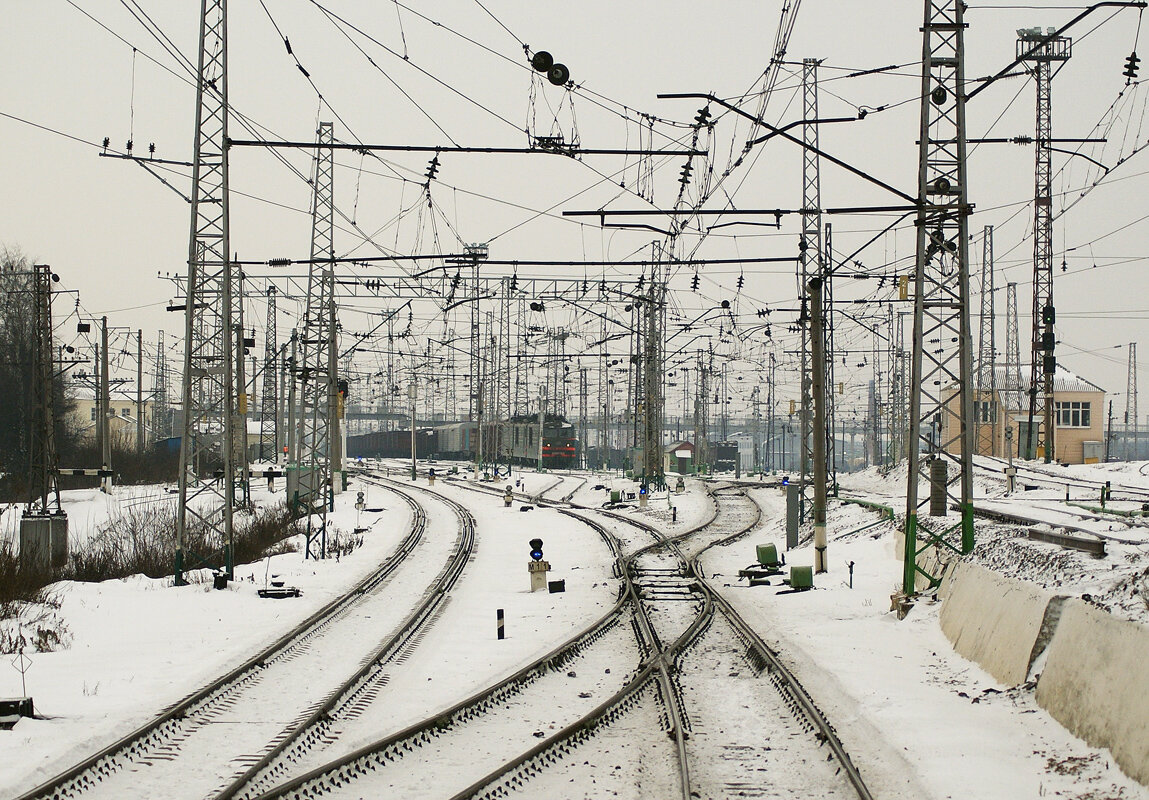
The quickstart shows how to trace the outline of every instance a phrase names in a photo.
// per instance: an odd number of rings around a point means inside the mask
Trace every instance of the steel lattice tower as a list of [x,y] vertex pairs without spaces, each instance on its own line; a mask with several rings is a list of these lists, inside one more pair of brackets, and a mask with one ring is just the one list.
[[[921,100],[920,111],[917,234],[909,419],[910,436],[905,533],[903,592],[914,594],[919,573],[933,586],[941,579],[918,564],[918,555],[933,547],[968,553],[974,546],[972,495],[972,349],[969,318],[968,223],[964,65],[964,5],[961,0],[926,0],[924,10]],[[934,526],[919,522],[918,482],[931,477],[935,461],[957,465],[956,475],[947,470],[943,514],[956,504],[960,517],[956,523],[939,515]],[[925,448],[930,458],[921,458]]]
[[168,374],[164,331],[160,329],[157,333],[157,346],[154,370],[153,412],[152,416],[154,434],[157,439],[165,439],[172,436],[171,424],[170,403],[168,393]]
[[823,349],[825,365],[825,372],[823,384],[825,388],[824,416],[825,424],[825,454],[828,485],[833,488],[836,496],[837,483],[836,472],[836,450],[834,434],[835,425],[834,360],[834,328],[832,278],[833,274],[832,239],[832,227],[828,222],[824,229],[823,249],[822,290]]
[[334,255],[333,148],[333,124],[324,122],[319,124],[313,187],[311,254],[303,332],[301,338],[302,353],[300,371],[299,434],[296,441],[298,470],[295,503],[297,514],[308,517],[305,557],[324,558],[326,549],[326,515],[332,476],[331,445],[331,425],[336,404],[336,388],[334,334]]
[[996,382],[994,290],[993,226],[986,225],[983,230],[983,254],[981,276],[980,330],[977,369],[976,386],[978,407],[976,411],[977,440],[975,453],[983,455],[993,455],[996,427],[999,411],[997,401]]
[[1136,343],[1132,341],[1129,345],[1125,421],[1125,461],[1136,460],[1138,456],[1137,439],[1137,380],[1136,357]]
[[203,0],[201,8],[191,205],[191,226],[186,291],[184,364],[182,390],[183,420],[181,440],[176,536],[175,584],[186,584],[185,570],[220,564],[209,553],[188,551],[189,532],[208,549],[223,548],[223,569],[231,575],[235,468],[233,447],[237,399],[234,378],[232,271],[229,256],[228,134],[226,0]]
[[642,390],[642,482],[659,489],[665,486],[664,468],[662,453],[662,436],[664,412],[663,380],[663,338],[666,288],[664,281],[658,280],[657,273],[652,276],[647,295],[640,304],[642,327],[642,370],[641,374]]
[[1064,62],[1071,57],[1071,40],[1066,37],[1043,35],[1040,28],[1018,31],[1017,57],[1031,64],[1036,86],[1035,188],[1034,215],[1034,285],[1032,315],[1031,362],[1026,456],[1035,437],[1047,464],[1052,461],[1056,444],[1053,420],[1053,389],[1055,373],[1054,334],[1052,182],[1051,147],[1051,92],[1052,62]]
[[278,463],[280,454],[278,415],[277,344],[277,314],[276,287],[269,283],[267,289],[267,311],[265,331],[264,373],[260,408],[261,418],[260,441],[260,460],[268,460],[270,450],[270,460]]
[[1017,295],[1017,283],[1009,282],[1006,287],[1007,292],[1006,303],[1006,349],[1007,369],[1005,379],[1008,392],[1007,407],[1014,412],[1020,412],[1023,407],[1024,388],[1021,379],[1020,340]]
[[32,435],[31,461],[33,494],[25,513],[29,516],[53,515],[63,517],[58,484],[58,459],[55,436],[55,375],[52,314],[52,287],[53,275],[48,265],[34,265],[32,274],[33,286],[34,341],[33,360],[37,400]]
[[812,507],[813,488],[811,483],[813,444],[813,410],[811,360],[811,337],[824,333],[810,331],[811,310],[807,306],[809,296],[807,288],[810,279],[823,275],[823,250],[820,193],[820,159],[818,153],[818,127],[816,123],[818,111],[817,70],[820,59],[804,59],[802,75],[803,99],[803,185],[802,234],[800,242],[800,259],[799,292],[802,299],[801,351],[800,466],[800,479],[799,519],[806,522]]

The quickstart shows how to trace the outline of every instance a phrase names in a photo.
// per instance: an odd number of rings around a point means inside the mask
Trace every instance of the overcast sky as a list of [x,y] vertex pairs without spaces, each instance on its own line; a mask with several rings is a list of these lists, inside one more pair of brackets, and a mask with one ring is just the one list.
[[[700,100],[658,100],[659,92],[712,92],[757,112],[757,94],[777,34],[781,2],[584,2],[573,6],[466,0],[400,4],[358,0],[232,0],[229,7],[231,105],[272,138],[312,141],[317,121],[334,121],[337,140],[383,144],[522,147],[531,135],[577,135],[586,149],[687,145]],[[190,160],[195,93],[180,65],[141,23],[144,16],[194,62],[199,2],[18,0],[8,4],[1,48],[0,243],[52,265],[88,315],[108,315],[113,325],[177,336],[183,320],[163,310],[175,290],[159,273],[184,275],[188,248],[188,169],[159,171],[171,188],[129,161],[98,157],[105,135],[119,154],[131,138],[139,155],[154,141],[158,158]],[[461,242],[490,242],[491,259],[620,260],[648,257],[660,235],[647,230],[603,230],[596,219],[562,219],[562,210],[666,208],[675,204],[684,157],[660,157],[645,165],[621,156],[442,154],[429,208],[420,200],[430,153],[386,153],[376,160],[345,151],[337,156],[336,200],[342,214],[335,240],[339,255],[457,252]],[[1126,86],[1121,71],[1139,32],[1138,11],[1099,11],[1072,30],[1073,57],[1053,80],[1054,137],[1110,139],[1081,151],[1113,170],[1095,189],[1078,197],[1101,173],[1088,159],[1054,154],[1059,361],[1107,390],[1123,412],[1128,343],[1144,339],[1141,364],[1149,364],[1149,281],[1146,277],[1146,168],[1136,150],[1149,140],[1144,89]],[[822,128],[823,149],[914,195],[922,12],[921,3],[806,0],[800,6],[778,87],[769,100],[767,119],[789,123],[801,118],[800,59],[822,58],[821,117],[867,117]],[[730,299],[744,340],[718,342],[730,323],[714,315],[710,341],[735,356],[746,387],[760,380],[764,354],[772,346],[783,364],[793,349],[796,284],[793,264],[704,267],[692,292],[692,267],[674,272],[672,327]],[[1032,270],[1033,147],[989,144],[970,148],[972,274],[979,274],[983,226],[995,225],[999,352],[1005,349],[1005,282],[1018,282],[1023,360],[1028,360]],[[310,187],[266,150],[239,147],[232,152],[232,249],[245,260],[308,256]],[[747,124],[713,106],[718,123],[699,143],[711,151],[711,208],[796,208],[801,206],[801,152],[783,140],[756,148],[720,182],[751,133]],[[967,13],[967,77],[994,74],[1013,58],[1017,28],[1063,24],[1081,7],[1012,8],[974,4]],[[794,257],[801,220],[787,215],[779,229],[739,224],[681,238],[676,255],[709,258]],[[904,224],[859,253],[849,272],[871,276],[838,280],[835,297],[874,301],[895,297],[893,278],[912,269],[913,228]],[[1034,134],[1034,81],[1016,76],[981,93],[968,107],[969,137]],[[864,403],[875,335],[847,319],[838,319],[839,375],[851,403]],[[888,205],[896,198],[824,162],[822,206]],[[836,259],[849,255],[894,219],[889,214],[832,217]],[[569,67],[575,91],[549,85],[529,69],[523,47],[548,51]],[[387,305],[357,300],[341,313],[344,329],[363,330]],[[518,275],[601,276],[597,268],[519,268]],[[422,309],[413,321],[416,332],[443,334],[442,318]],[[875,302],[845,309],[869,326],[887,311]],[[544,325],[591,325],[591,320],[548,309]],[[685,200],[695,202],[708,167],[698,160]],[[311,172],[309,152],[283,153],[303,176]],[[609,267],[610,278],[636,277],[640,268]],[[280,323],[281,340],[297,310],[287,302]],[[263,330],[262,306],[251,305],[252,326]],[[855,78],[850,73],[894,65],[900,68]],[[71,295],[56,301],[59,316],[75,305]],[[233,138],[250,135],[232,120]],[[795,390],[779,387],[779,404]],[[759,325],[771,321],[771,341]]]

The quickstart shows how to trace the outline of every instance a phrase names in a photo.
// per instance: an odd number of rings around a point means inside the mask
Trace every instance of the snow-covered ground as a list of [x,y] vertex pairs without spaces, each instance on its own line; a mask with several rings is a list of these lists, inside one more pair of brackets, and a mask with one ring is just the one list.
[[[831,505],[828,575],[818,576],[814,592],[781,595],[777,586],[746,587],[736,570],[754,560],[754,544],[774,540],[784,550],[784,501],[778,489],[752,490],[766,511],[758,531],[734,545],[712,550],[702,564],[758,630],[798,670],[806,687],[830,718],[877,796],[937,798],[1149,798],[1149,790],[1124,777],[1107,754],[1075,739],[1035,704],[1031,688],[1005,689],[977,666],[955,654],[937,625],[938,606],[920,601],[902,622],[888,611],[890,595],[900,585],[901,565],[893,551],[894,525],[857,506]],[[364,545],[340,561],[307,562],[296,552],[237,569],[238,581],[222,593],[200,585],[172,589],[169,580],[137,577],[98,584],[62,584],[55,587],[71,646],[54,653],[31,653],[26,686],[44,720],[23,720],[10,731],[0,731],[0,796],[16,795],[126,732],[274,638],[366,574],[388,554],[408,525],[407,506],[384,489],[353,482],[331,518],[344,531],[365,525]],[[441,479],[433,489],[473,508],[478,528],[476,553],[452,595],[452,601],[418,652],[414,666],[387,688],[388,729],[396,729],[537,657],[602,613],[616,596],[608,549],[591,530],[541,507],[525,512]],[[1020,576],[1059,582],[1061,593],[1089,593],[1118,613],[1141,618],[1117,599],[1132,585],[1130,608],[1144,596],[1133,576],[1144,573],[1147,545],[1110,543],[1110,556],[1100,560],[1019,539],[1007,526],[979,524],[977,558],[1000,569],[1012,563]],[[613,477],[524,472],[494,482],[499,488],[519,480],[523,491],[556,499],[577,488],[572,501],[588,507],[601,506],[611,490],[638,491],[635,482]],[[674,532],[710,517],[714,505],[698,481],[687,480],[688,492],[654,494],[645,509],[621,509]],[[169,502],[161,490],[117,491],[113,498],[73,492],[66,498],[74,536],[128,502]],[[843,493],[874,497],[903,512],[905,475],[842,474]],[[541,537],[555,577],[567,580],[562,594],[527,592],[528,539]],[[1005,500],[996,481],[979,479],[979,498],[1039,510],[1056,492],[1027,492]],[[270,572],[305,590],[297,600],[260,600],[254,592]],[[22,695],[21,675],[6,663],[0,665],[0,696]],[[1132,539],[1142,530],[1119,519],[1098,524]],[[806,545],[786,554],[791,564],[812,564],[812,550]],[[1149,487],[1136,467],[1109,479]],[[507,640],[495,639],[496,608],[506,611]],[[352,506],[358,490],[368,492],[367,506],[383,511],[357,513]],[[447,522],[437,521],[427,535],[455,537]],[[1020,548],[1053,555],[1045,559],[1009,557]],[[1103,467],[1087,470],[1105,480]]]

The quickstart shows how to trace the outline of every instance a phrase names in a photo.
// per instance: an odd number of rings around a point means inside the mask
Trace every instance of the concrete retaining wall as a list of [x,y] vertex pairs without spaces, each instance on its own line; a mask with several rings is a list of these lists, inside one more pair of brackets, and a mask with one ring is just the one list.
[[1121,620],[1078,599],[1066,603],[1049,647],[1049,654],[1037,686],[1036,701],[1070,731],[1094,746],[1108,748],[1123,771],[1143,784],[1149,785],[1149,672],[1149,628],[1133,622]]
[[1018,685],[1026,680],[1031,663],[1042,648],[1035,648],[1052,595],[1035,584],[1007,578],[976,564],[960,561],[954,565],[941,586],[942,605],[939,625],[958,653],[976,662],[1003,684]]

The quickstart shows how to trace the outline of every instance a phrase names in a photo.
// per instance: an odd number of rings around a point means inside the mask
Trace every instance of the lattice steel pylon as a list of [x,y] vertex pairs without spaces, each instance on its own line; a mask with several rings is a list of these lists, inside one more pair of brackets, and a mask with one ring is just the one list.
[[662,448],[662,438],[664,411],[663,380],[663,339],[666,285],[653,274],[647,294],[639,306],[641,310],[642,329],[642,410],[642,482],[652,488],[661,489],[665,487],[665,477]]
[[333,123],[321,122],[318,129],[313,186],[311,253],[303,330],[300,340],[302,352],[299,369],[299,433],[296,439],[296,473],[294,493],[289,482],[290,499],[297,515],[307,517],[305,558],[325,558],[328,500],[332,486],[331,425],[337,400],[336,376],[334,369],[334,260],[333,142]]
[[[964,65],[963,0],[925,0],[924,11],[919,150],[917,237],[909,417],[910,437],[904,551],[903,593],[916,594],[917,577],[922,574],[933,587],[941,577],[929,571],[917,558],[932,547],[965,554],[974,547],[972,492],[972,349],[969,314],[968,223]],[[942,477],[935,461],[946,465],[943,503],[929,504],[938,522],[929,526],[919,521],[919,480]],[[948,510],[956,504],[960,518],[954,524]],[[950,463],[958,465],[956,476],[948,475]],[[922,459],[923,448],[930,458]]]
[[1136,343],[1132,341],[1129,345],[1125,421],[1125,461],[1136,460],[1138,456],[1137,444],[1138,440],[1137,409],[1137,382]]
[[[1005,373],[1006,395],[1006,415],[1005,423],[1007,430],[1012,430],[1012,422],[1008,415],[1012,413],[1021,411],[1024,394],[1021,378],[1020,341],[1017,296],[1017,283],[1009,282],[1006,286],[1006,369]],[[1020,441],[1014,438],[1012,448],[1020,447]],[[1019,452],[1014,448],[1012,453],[1015,455]],[[1006,448],[1010,447],[1008,438]]]
[[267,309],[265,332],[264,375],[260,403],[260,434],[259,455],[261,460],[278,462],[280,456],[278,403],[277,336],[277,288],[269,282],[266,295]]
[[154,370],[153,413],[153,431],[156,439],[165,439],[172,436],[172,423],[168,390],[168,373],[164,330],[159,330],[157,334],[157,346]]
[[34,265],[32,274],[33,288],[34,341],[33,356],[34,377],[36,388],[36,409],[32,427],[31,468],[31,481],[32,495],[25,516],[64,516],[60,500],[58,481],[58,456],[55,437],[55,374],[52,314],[52,287],[53,275],[48,265]]
[[808,285],[811,278],[822,278],[824,271],[820,194],[820,166],[817,117],[818,113],[817,70],[820,59],[804,59],[802,76],[803,96],[803,186],[802,233],[799,246],[800,254],[799,294],[802,298],[801,341],[801,355],[802,369],[801,380],[800,437],[799,520],[808,521],[813,505],[813,487],[812,482],[814,424],[811,363],[811,335],[825,335],[820,331],[812,334],[809,326],[813,313],[808,307]]
[[184,366],[182,387],[183,421],[181,438],[174,583],[186,584],[185,570],[219,565],[214,553],[222,550],[222,567],[231,576],[235,468],[233,447],[235,414],[238,406],[234,377],[232,272],[229,251],[228,131],[226,0],[203,0],[201,8],[191,203],[191,226],[186,290]]
[[[1036,86],[1035,187],[1034,216],[1034,279],[1028,421],[1025,457],[1041,456],[1047,464],[1052,461],[1056,445],[1053,418],[1053,389],[1055,373],[1055,319],[1053,289],[1053,239],[1051,137],[1051,94],[1052,62],[1064,62],[1072,56],[1070,38],[1041,33],[1041,28],[1019,30],[1016,51],[1018,59],[1031,64]],[[1037,451],[1030,453],[1035,432],[1037,436]]]
[[995,342],[993,226],[986,225],[983,230],[983,255],[981,273],[980,329],[976,377],[977,407],[975,411],[976,437],[976,453],[982,455],[994,455],[997,422],[1000,411],[997,400]]
[[833,296],[833,269],[832,227],[827,223],[824,229],[823,249],[822,290],[823,349],[825,366],[823,383],[824,389],[824,404],[823,411],[825,431],[825,455],[828,485],[837,497],[836,450],[834,432],[836,423],[834,381],[834,333]]

